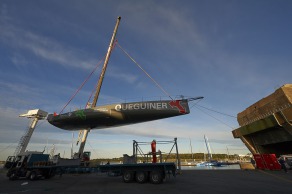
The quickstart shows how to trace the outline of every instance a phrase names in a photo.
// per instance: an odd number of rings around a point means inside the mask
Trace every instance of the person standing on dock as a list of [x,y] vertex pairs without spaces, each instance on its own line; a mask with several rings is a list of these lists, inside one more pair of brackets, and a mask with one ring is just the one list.
[[285,173],[288,173],[288,171],[286,166],[286,162],[284,157],[280,157],[279,162],[281,166],[282,169],[284,169]]
[[255,167],[256,167],[256,163],[253,157],[251,157],[250,162],[251,160],[251,164]]

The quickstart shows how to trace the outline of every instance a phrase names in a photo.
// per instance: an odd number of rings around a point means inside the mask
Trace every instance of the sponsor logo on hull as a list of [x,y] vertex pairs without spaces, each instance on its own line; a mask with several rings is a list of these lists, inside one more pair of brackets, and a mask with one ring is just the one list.
[[182,101],[178,100],[173,101],[169,102],[170,106],[172,107],[176,107],[179,111],[180,113],[185,114],[186,113],[186,109],[179,103]]
[[115,110],[117,111],[136,110],[150,110],[154,109],[156,110],[169,109],[169,107],[178,109],[180,113],[185,114],[186,114],[186,109],[185,107],[181,105],[182,100],[173,100],[175,101],[165,102],[142,102],[138,103],[122,104],[118,104],[115,106]]
[[167,103],[163,102],[160,102],[156,103],[142,103],[126,104],[119,104],[115,106],[115,110],[117,111],[126,110],[136,110],[153,109],[166,109],[168,108]]

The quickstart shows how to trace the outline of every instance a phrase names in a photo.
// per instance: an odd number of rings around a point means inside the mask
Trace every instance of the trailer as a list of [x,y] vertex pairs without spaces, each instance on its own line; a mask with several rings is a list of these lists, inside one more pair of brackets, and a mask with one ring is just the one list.
[[117,176],[122,176],[122,180],[126,183],[132,182],[135,181],[138,183],[144,183],[148,181],[148,179],[151,183],[155,184],[159,184],[163,182],[163,180],[166,180],[168,174],[169,178],[170,176],[171,175],[176,176],[176,167],[175,163],[140,163],[138,164],[110,164],[102,165],[98,166],[100,172],[105,173],[105,172],[112,175]]
[[[123,182],[127,183],[136,181],[138,183],[144,183],[148,181],[154,184],[159,184],[171,176],[176,177],[176,174],[181,172],[181,165],[179,156],[178,152],[177,139],[176,137],[173,141],[158,141],[154,140],[151,142],[138,142],[133,139],[133,154],[131,157],[124,153],[123,160],[123,164],[113,164],[99,165],[98,167],[100,172],[104,173],[105,172],[111,175],[118,176],[122,176]],[[156,144],[173,144],[171,149],[167,156],[163,158],[160,150],[156,151]],[[166,162],[174,148],[176,149],[175,158],[175,162]],[[142,145],[151,146],[151,152],[144,153],[141,147]],[[140,160],[140,162],[137,161]]]

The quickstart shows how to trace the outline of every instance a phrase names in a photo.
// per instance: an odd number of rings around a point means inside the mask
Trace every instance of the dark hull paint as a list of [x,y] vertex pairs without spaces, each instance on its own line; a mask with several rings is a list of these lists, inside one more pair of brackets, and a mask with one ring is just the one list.
[[182,115],[188,114],[190,113],[188,104],[188,100],[182,99],[184,100],[153,101],[141,102],[125,103],[108,105],[95,107],[96,108],[83,109],[62,114],[54,116],[53,114],[50,114],[47,119],[49,123],[59,128],[67,130],[94,129],[102,129],[110,127],[114,127],[138,123],[156,120],[166,118]]

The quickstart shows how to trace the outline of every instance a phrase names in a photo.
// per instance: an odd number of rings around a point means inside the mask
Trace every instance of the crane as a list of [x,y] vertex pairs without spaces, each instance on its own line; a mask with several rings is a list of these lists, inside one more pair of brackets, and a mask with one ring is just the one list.
[[26,149],[32,135],[37,124],[39,120],[44,120],[48,113],[42,110],[38,109],[33,109],[35,110],[29,110],[26,114],[22,114],[18,116],[21,117],[25,117],[31,119],[31,122],[25,133],[21,138],[16,149],[14,153],[14,156],[16,156],[25,152]]

